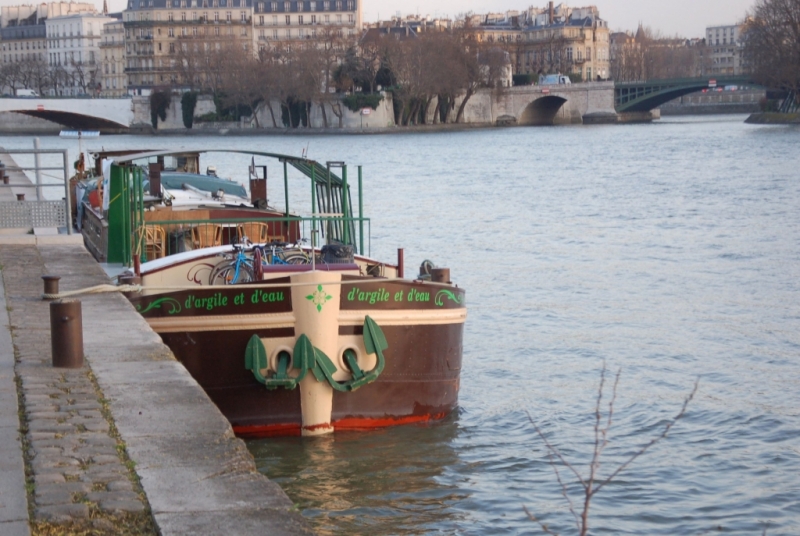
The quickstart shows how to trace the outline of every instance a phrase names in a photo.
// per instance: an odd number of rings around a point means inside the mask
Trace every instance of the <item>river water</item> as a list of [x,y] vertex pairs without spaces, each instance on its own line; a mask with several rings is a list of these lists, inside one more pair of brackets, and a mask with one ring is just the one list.
[[[663,429],[699,380],[698,392],[673,430],[594,497],[589,515],[591,534],[784,534],[800,534],[800,128],[745,125],[742,116],[667,118],[649,125],[498,129],[429,134],[188,138],[104,137],[86,145],[110,148],[181,146],[260,149],[365,165],[366,213],[372,217],[372,255],[393,260],[397,246],[406,248],[407,267],[427,258],[451,269],[454,281],[467,289],[468,306],[459,412],[441,423],[309,439],[268,439],[248,442],[260,470],[281,485],[316,531],[334,534],[541,534],[523,506],[561,534],[576,533],[575,523],[533,420],[578,472],[586,476],[594,445],[594,410],[602,366],[621,373],[608,444],[601,458],[600,477],[606,476]],[[579,514],[583,499],[571,470],[558,466]],[[42,147],[70,147],[74,154],[76,142],[43,137]],[[0,138],[4,147],[30,147],[30,138]],[[603,408],[612,395],[608,379]]]

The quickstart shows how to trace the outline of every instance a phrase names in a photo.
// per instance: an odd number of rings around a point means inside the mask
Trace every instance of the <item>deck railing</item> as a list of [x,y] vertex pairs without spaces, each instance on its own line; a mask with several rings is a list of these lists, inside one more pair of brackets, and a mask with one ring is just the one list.
[[[141,261],[154,256],[165,256],[185,250],[240,242],[239,227],[261,223],[266,224],[266,231],[258,237],[249,237],[253,243],[265,243],[274,240],[293,243],[302,238],[315,247],[333,243],[353,246],[354,251],[362,255],[371,251],[370,219],[363,217],[362,182],[361,166],[358,167],[358,217],[354,214],[347,179],[346,167],[337,162],[328,164],[326,168],[315,162],[303,160],[290,160],[281,157],[284,167],[284,186],[288,192],[286,168],[289,163],[311,178],[311,215],[304,217],[291,215],[288,208],[288,193],[286,199],[287,208],[285,213],[261,217],[252,210],[239,219],[176,219],[174,213],[169,220],[156,221],[157,215],[146,210],[144,189],[145,171],[139,166],[127,167],[112,165],[110,179],[108,262],[132,266],[135,254]],[[342,167],[342,179],[336,177],[329,169],[335,166]],[[192,216],[181,211],[181,216]]]
[[[124,264],[131,265],[133,256],[138,254],[141,262],[200,248],[242,243],[244,235],[252,244],[268,244],[274,242],[294,244],[299,243],[306,247],[312,246],[318,249],[329,243],[330,230],[331,226],[346,226],[352,223],[366,226],[365,241],[365,251],[358,252],[369,256],[371,251],[371,223],[369,218],[346,218],[336,215],[318,215],[311,217],[251,217],[235,219],[159,220],[140,221],[132,230],[130,254]],[[261,233],[259,224],[265,224],[266,232]],[[348,244],[358,249],[353,239]],[[332,243],[344,243],[337,240]]]

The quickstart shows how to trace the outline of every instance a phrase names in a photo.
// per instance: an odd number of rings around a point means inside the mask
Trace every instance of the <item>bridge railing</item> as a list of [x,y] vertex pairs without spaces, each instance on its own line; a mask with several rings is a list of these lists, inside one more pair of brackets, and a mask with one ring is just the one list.
[[[0,169],[0,189],[11,188],[15,190],[33,190],[36,200],[25,200],[25,194],[17,194],[17,201],[0,201],[0,228],[65,227],[68,234],[72,234],[71,213],[72,204],[69,183],[69,172],[68,151],[64,149],[36,149],[11,150],[0,148],[0,154],[10,156]],[[42,192],[44,188],[59,187],[63,185],[64,191],[63,200],[45,200]],[[62,164],[43,166],[40,159],[41,155],[60,155]],[[33,156],[34,166],[20,165],[15,162],[12,155],[24,155]],[[18,175],[12,183],[10,173],[23,173],[27,171],[34,171],[36,182],[32,182],[24,176],[21,181]],[[46,172],[56,172],[56,175]]]
[[752,82],[752,77],[748,75],[715,75],[711,74],[706,76],[682,78],[660,79],[649,79],[634,81],[614,81],[616,87],[627,86],[659,85],[663,86],[670,85],[688,85],[711,81],[715,81],[717,86],[725,85],[729,82],[743,83]]

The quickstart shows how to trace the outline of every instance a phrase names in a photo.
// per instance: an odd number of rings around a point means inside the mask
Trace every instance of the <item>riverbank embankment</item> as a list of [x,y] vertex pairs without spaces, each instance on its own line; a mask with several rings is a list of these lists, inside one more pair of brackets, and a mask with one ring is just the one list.
[[35,236],[29,235],[0,235],[0,303],[6,312],[0,327],[0,448],[0,533],[16,535],[70,533],[115,534],[311,534],[310,529],[280,488],[258,472],[244,442],[234,436],[229,423],[123,295],[115,293],[81,295],[85,365],[78,369],[53,368],[51,358],[50,303],[41,299],[43,275],[59,275],[61,292],[109,283],[109,278],[83,247],[80,235]]
[[745,122],[752,124],[800,124],[800,113],[788,114],[784,114],[768,112],[764,112],[760,113],[754,113],[747,118]]

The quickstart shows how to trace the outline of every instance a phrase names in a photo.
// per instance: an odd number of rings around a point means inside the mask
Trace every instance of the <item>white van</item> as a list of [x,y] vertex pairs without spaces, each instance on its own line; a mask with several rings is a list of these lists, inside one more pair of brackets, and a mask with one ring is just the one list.
[[38,93],[35,91],[31,89],[16,89],[15,93],[17,97],[39,97]]

